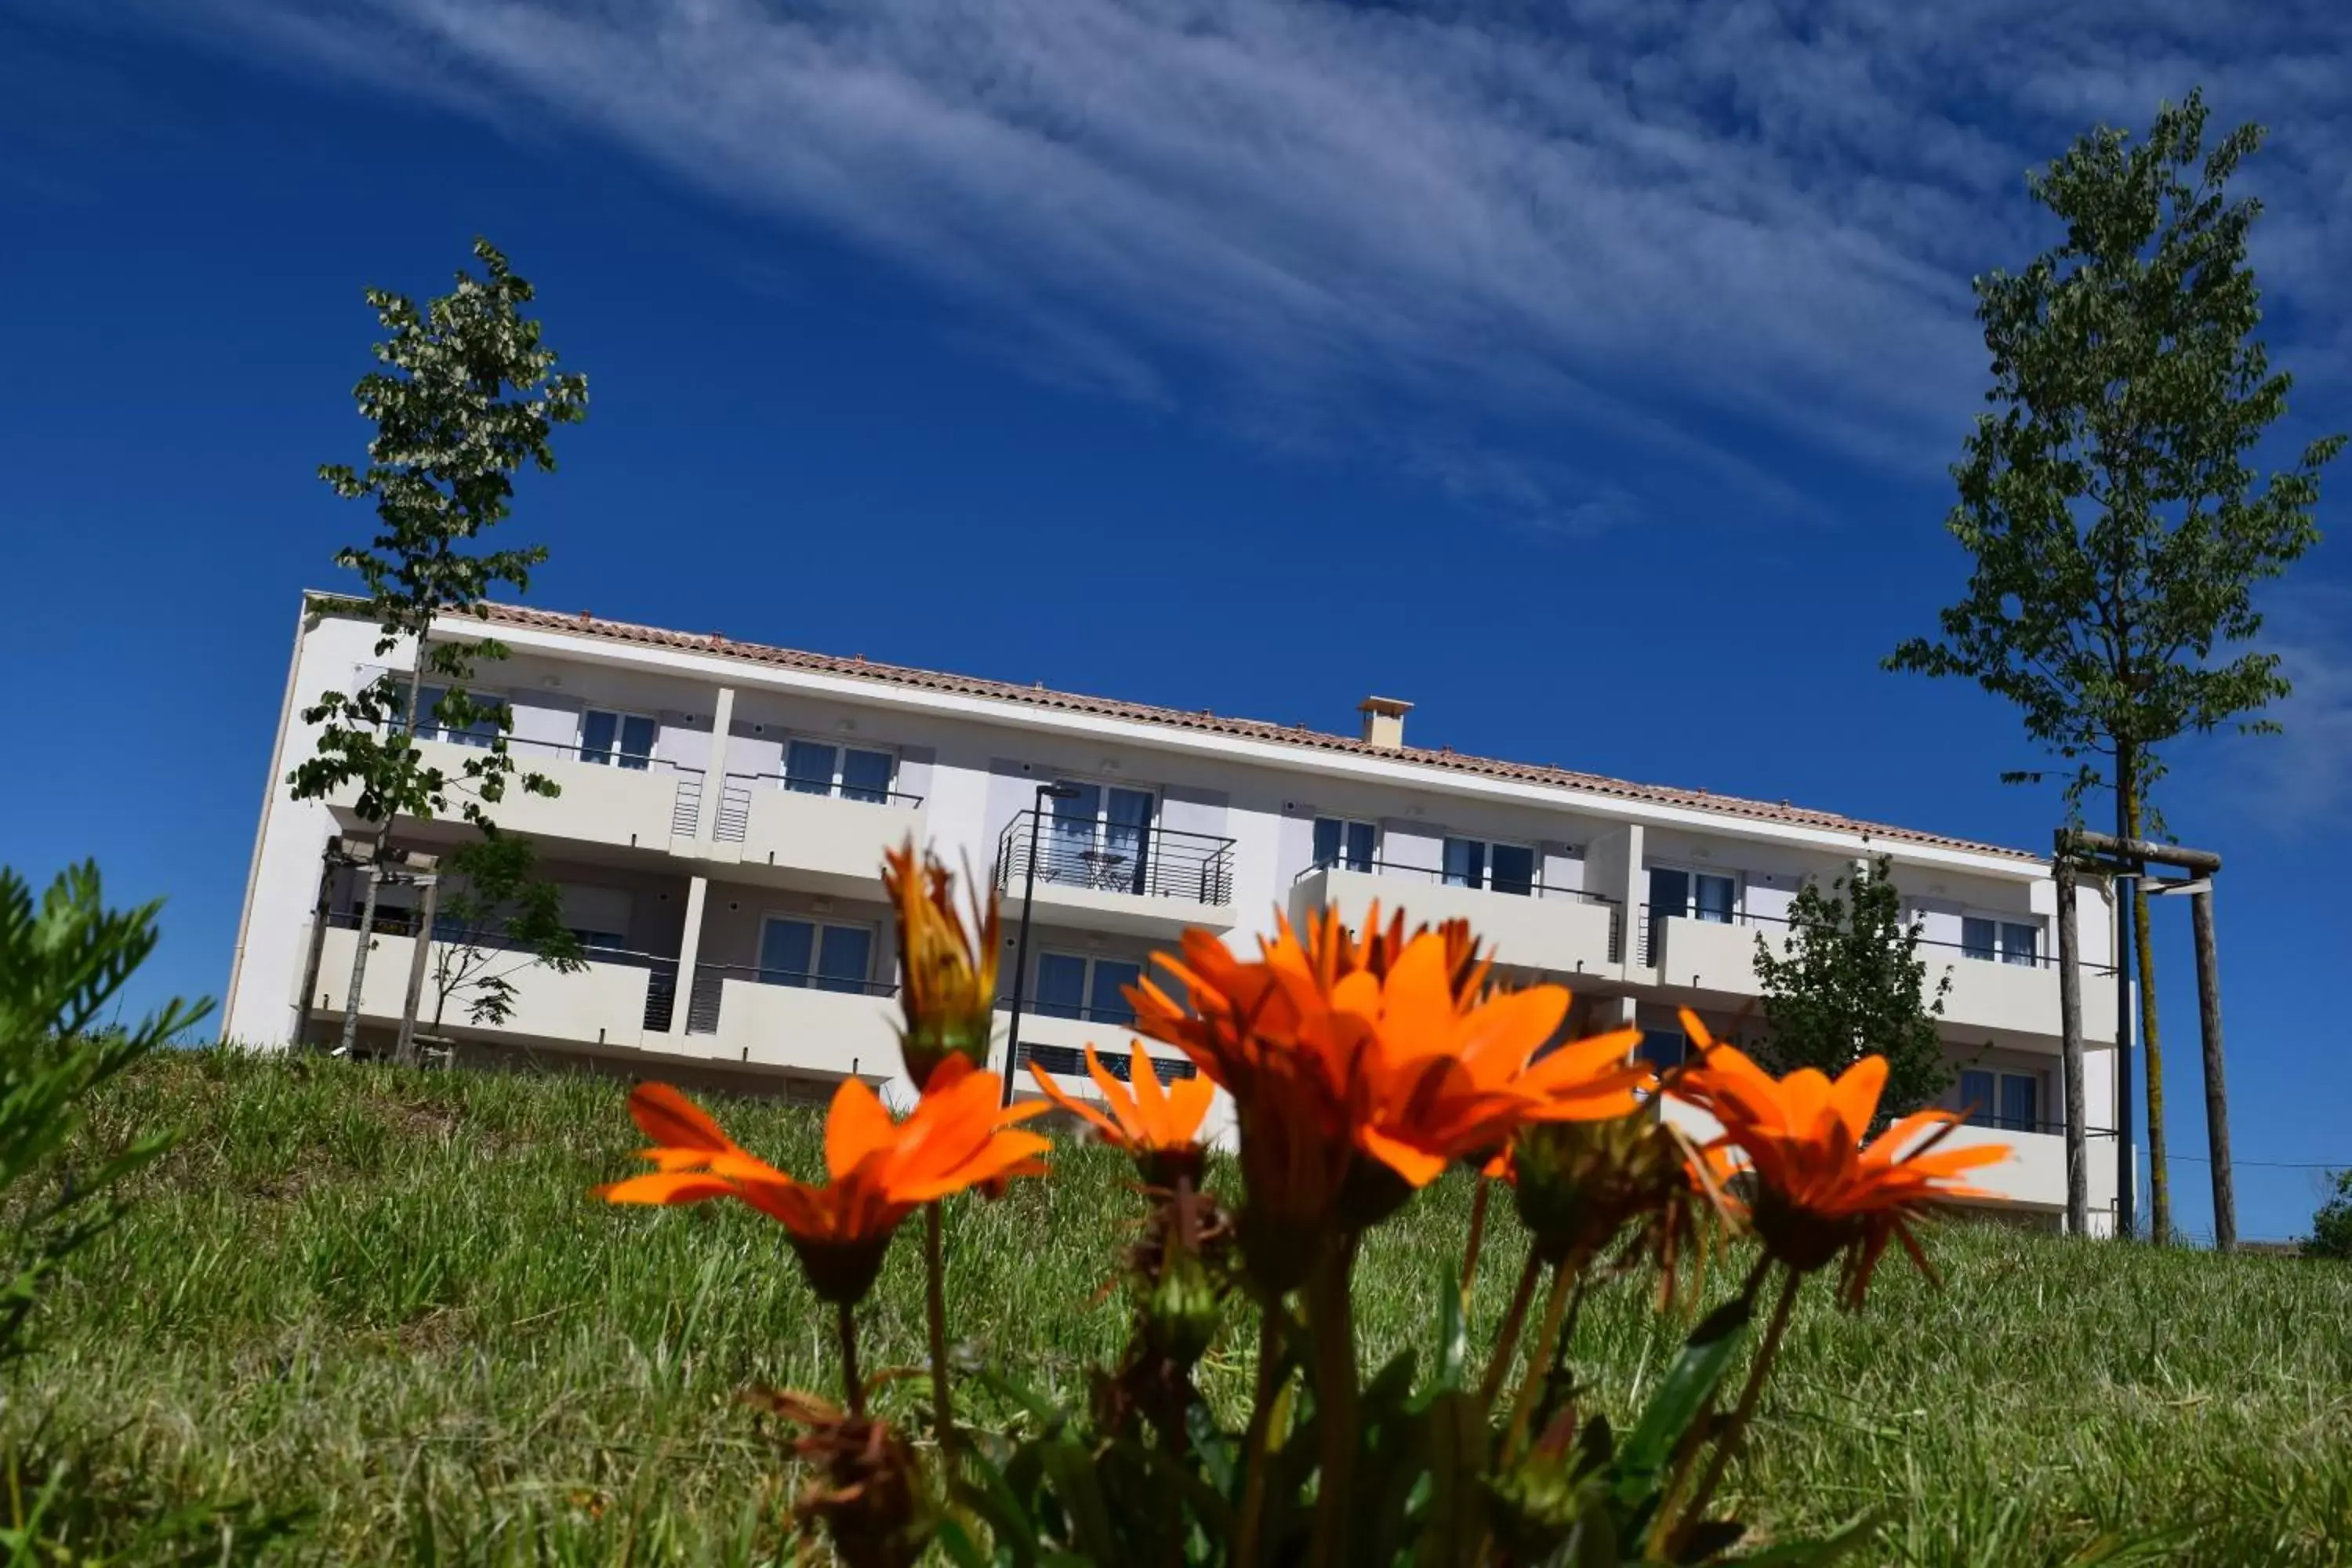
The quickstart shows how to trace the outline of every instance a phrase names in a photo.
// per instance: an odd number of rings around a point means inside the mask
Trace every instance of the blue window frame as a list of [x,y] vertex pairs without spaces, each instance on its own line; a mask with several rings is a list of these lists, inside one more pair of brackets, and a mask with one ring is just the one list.
[[1370,872],[1376,858],[1377,831],[1373,823],[1318,816],[1313,823],[1313,863],[1318,867],[1329,867],[1361,872]]
[[649,717],[610,710],[590,710],[583,712],[581,731],[581,755],[583,762],[637,771],[647,770],[654,753],[657,731],[656,721]]
[[870,980],[875,937],[871,927],[822,923],[791,917],[769,917],[762,925],[758,979],[764,984],[792,985],[849,993],[865,992]]

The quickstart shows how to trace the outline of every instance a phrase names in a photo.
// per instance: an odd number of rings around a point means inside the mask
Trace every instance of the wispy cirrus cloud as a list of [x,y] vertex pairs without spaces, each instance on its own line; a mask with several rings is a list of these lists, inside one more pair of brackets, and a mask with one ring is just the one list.
[[2283,834],[2306,834],[2315,824],[2340,824],[2352,815],[2352,585],[2306,579],[2273,595],[2261,647],[2281,658],[2280,669],[2294,685],[2293,694],[2268,714],[2281,726],[2281,734],[2230,740],[2227,745],[2202,748],[2191,780],[2226,820],[2261,823]]
[[[1200,384],[1231,406],[1318,411],[1370,396],[1475,419],[1542,420],[1714,471],[1777,506],[1793,504],[1704,428],[1724,426],[1903,474],[1930,473],[1948,458],[1982,379],[1967,279],[2047,242],[2021,197],[2021,173],[2095,120],[2142,125],[2158,100],[2207,83],[2223,117],[2262,116],[2277,132],[2257,180],[2274,198],[2261,256],[2283,322],[2311,345],[2352,345],[2342,279],[2352,249],[2345,93],[2352,24],[2334,6],[2219,7],[2174,0],[1925,7],[1902,0],[1711,0],[1677,9],[1630,0],[1444,0],[1423,10],[1278,0],[623,0],[585,6],[535,0],[189,0],[146,15],[257,53],[511,122],[541,113],[628,149],[723,199],[835,236],[972,301],[995,333],[1017,322],[1045,373],[1150,399]],[[1627,511],[1635,502],[1575,472],[1441,443],[1411,459],[1441,486],[1518,504]]]

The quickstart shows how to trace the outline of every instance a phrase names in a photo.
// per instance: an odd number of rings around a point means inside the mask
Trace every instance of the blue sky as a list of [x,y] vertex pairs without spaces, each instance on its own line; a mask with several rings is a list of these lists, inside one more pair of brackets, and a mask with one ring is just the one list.
[[[1970,689],[1880,674],[1876,659],[1958,592],[1965,560],[1941,530],[1952,458],[1985,380],[1967,281],[2055,237],[2021,198],[2021,173],[2100,118],[2131,125],[2200,82],[2224,121],[2261,117],[2274,138],[2246,183],[2269,204],[2256,246],[2274,353],[2299,376],[2291,438],[2352,425],[2352,166],[2341,92],[2352,32],[2325,6],[1765,5],[1451,4],[1423,11],[1233,0],[879,0],[771,8],[742,0],[635,0],[582,6],[468,0],[132,0],[105,8],[0,0],[0,658],[2,860],[39,874],[94,853],[119,896],[171,900],[142,998],[223,986],[299,587],[336,584],[330,555],[368,523],[311,477],[364,440],[348,397],[373,333],[361,286],[436,292],[481,232],[538,284],[551,341],[592,381],[591,420],[561,435],[562,472],[526,486],[515,532],[553,548],[535,604],[1334,728],[1369,689],[1411,697],[1421,742],[1803,803],[2026,847],[2047,843],[2056,794],[1995,782],[2034,758],[2009,711]],[[2221,910],[2236,1142],[2242,1160],[2352,1162],[2352,1058],[2324,1045],[2352,938],[2352,557],[2332,538],[2270,595],[2269,638],[2301,681],[2284,737],[2184,744],[2166,799],[2177,831],[2228,857]],[[2185,910],[2161,910],[2174,1148],[2203,1152]],[[2284,1164],[2240,1170],[2244,1229],[2286,1235],[2309,1214],[2315,1173]],[[2175,1167],[2182,1219],[2206,1225],[2205,1168]],[[2321,521],[2340,533],[2352,467],[2339,467]]]

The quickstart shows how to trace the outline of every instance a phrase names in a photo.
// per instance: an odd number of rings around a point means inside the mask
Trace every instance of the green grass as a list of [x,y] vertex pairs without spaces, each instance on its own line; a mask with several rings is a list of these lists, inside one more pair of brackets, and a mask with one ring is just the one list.
[[[612,1079],[390,1071],[383,1068],[178,1054],[113,1088],[99,1110],[100,1142],[162,1124],[186,1130],[181,1147],[143,1179],[131,1217],[76,1263],[0,1420],[0,1436],[20,1466],[67,1465],[98,1541],[127,1542],[137,1520],[176,1506],[235,1498],[302,1515],[275,1552],[289,1562],[760,1563],[784,1556],[777,1453],[732,1395],[755,1382],[832,1388],[827,1329],[771,1223],[739,1206],[618,1212],[586,1197],[590,1184],[629,1171],[635,1141]],[[1743,1514],[1781,1531],[1822,1526],[1876,1505],[1889,1522],[1873,1562],[1997,1565],[2096,1561],[2318,1563],[2352,1559],[2352,1269],[2291,1259],[2166,1253],[1955,1225],[1930,1239],[1948,1282],[1939,1293],[1892,1261],[1857,1319],[1809,1290],[1733,1493]],[[1097,1297],[1135,1205],[1116,1160],[1071,1147],[1054,1178],[952,1214],[949,1270],[960,1336],[1034,1381],[1068,1390],[1119,1342],[1122,1307]],[[1427,1340],[1433,1278],[1464,1236],[1469,1188],[1446,1182],[1372,1237],[1358,1315],[1369,1356]],[[1585,1311],[1577,1360],[1620,1409],[1655,1378],[1679,1337],[1632,1280],[1609,1288]],[[920,1354],[919,1248],[898,1245],[865,1320],[869,1366],[913,1363]],[[803,1169],[817,1146],[814,1113],[771,1103],[722,1108],[740,1141]],[[1516,1264],[1507,1220],[1480,1281],[1480,1320],[1492,1323]],[[1238,1399],[1249,1373],[1238,1344],[1213,1358],[1206,1382],[1219,1401]]]

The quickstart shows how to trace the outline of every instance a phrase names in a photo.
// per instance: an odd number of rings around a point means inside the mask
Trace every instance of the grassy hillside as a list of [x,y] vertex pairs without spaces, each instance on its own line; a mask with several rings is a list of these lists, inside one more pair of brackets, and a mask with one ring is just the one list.
[[[432,1074],[199,1053],[154,1064],[110,1094],[98,1136],[171,1123],[186,1140],[144,1183],[137,1212],[78,1266],[5,1413],[5,1436],[27,1470],[68,1459],[119,1542],[138,1517],[194,1501],[240,1497],[303,1515],[281,1551],[297,1562],[755,1562],[780,1554],[778,1464],[731,1393],[750,1382],[825,1385],[825,1329],[771,1223],[740,1207],[616,1212],[584,1196],[590,1184],[627,1171],[635,1139],[611,1079]],[[1876,1561],[1943,1565],[2115,1561],[2317,1563],[2352,1559],[2352,1268],[2069,1243],[1980,1226],[1947,1226],[1931,1243],[1948,1281],[1939,1293],[1891,1263],[1859,1320],[1810,1292],[1740,1480],[1752,1518],[1786,1526],[1826,1523],[1879,1503],[1890,1522]],[[1070,1148],[1055,1178],[954,1215],[949,1267],[963,1338],[1041,1381],[1066,1383],[1118,1342],[1119,1307],[1096,1300],[1132,1203],[1118,1162]],[[1374,1237],[1360,1323],[1373,1353],[1422,1340],[1435,1266],[1460,1247],[1468,1190],[1444,1184]],[[1587,1308],[1577,1354],[1602,1388],[1627,1397],[1655,1373],[1677,1337],[1628,1282]],[[870,1365],[912,1363],[920,1353],[918,1249],[902,1240],[870,1314]],[[803,1169],[816,1149],[813,1112],[764,1103],[725,1110],[743,1142]],[[1492,1322],[1516,1265],[1507,1240],[1481,1278],[1483,1320]],[[1212,1392],[1236,1397],[1249,1372],[1239,1344],[1213,1361]],[[2146,1542],[2117,1557],[2102,1542]]]

